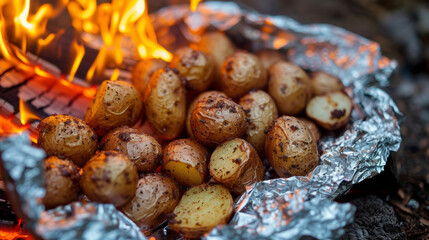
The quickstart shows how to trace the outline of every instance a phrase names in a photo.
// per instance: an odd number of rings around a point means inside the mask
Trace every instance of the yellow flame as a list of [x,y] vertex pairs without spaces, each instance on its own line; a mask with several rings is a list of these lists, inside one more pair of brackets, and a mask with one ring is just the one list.
[[191,0],[190,5],[191,11],[194,12],[196,11],[198,4],[203,0]]
[[79,45],[76,41],[73,41],[72,44],[72,50],[76,52],[75,56],[71,69],[69,73],[69,81],[72,81],[74,78],[76,72],[83,58],[85,53],[85,49],[83,45]]
[[40,120],[40,117],[38,116],[34,113],[31,110],[25,103],[21,98],[19,101],[20,116],[20,120],[23,125],[27,124],[28,123],[33,120]]
[[115,68],[110,78],[110,80],[114,81],[118,80],[120,72],[121,71],[117,68]]

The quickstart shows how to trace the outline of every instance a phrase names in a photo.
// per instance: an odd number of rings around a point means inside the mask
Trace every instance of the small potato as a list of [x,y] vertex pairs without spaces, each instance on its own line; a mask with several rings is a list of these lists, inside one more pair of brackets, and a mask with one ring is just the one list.
[[146,86],[154,72],[155,72],[160,69],[166,67],[168,64],[164,60],[160,59],[146,59],[141,61],[136,64],[132,71],[132,82],[133,84],[140,93],[142,96]]
[[137,171],[135,165],[123,154],[116,151],[101,151],[89,160],[83,169],[81,185],[86,196],[93,201],[104,203],[112,203],[117,207],[123,205],[133,197],[135,193],[138,179]]
[[226,59],[222,66],[220,79],[221,87],[222,91],[226,93],[229,97],[236,98],[241,97],[253,89],[259,89],[264,88],[267,82],[267,73],[265,69],[260,61],[255,55],[248,53],[241,52],[237,52],[231,56]]
[[158,134],[165,140],[170,140],[178,137],[182,132],[185,124],[186,112],[186,91],[178,75],[173,72],[170,68],[165,68],[159,70],[153,74],[146,88],[143,96],[143,100],[145,104],[147,120],[150,122]]
[[55,156],[52,156],[44,160],[43,164],[44,170],[44,185],[46,192],[43,202],[46,208],[48,209],[67,204],[77,199],[79,188],[80,174],[79,176],[78,168],[71,161],[67,160],[62,160]]
[[170,213],[172,213],[179,201],[180,197],[180,191],[176,183],[168,177],[160,174],[152,173],[143,176],[138,182],[135,196],[128,202],[119,209],[128,217],[137,224],[146,236],[150,234],[152,230],[153,230],[165,221]]
[[265,69],[267,70],[274,64],[278,62],[285,61],[285,57],[284,56],[280,51],[272,50],[263,50],[256,53],[257,56],[260,60]]
[[246,132],[244,135],[244,139],[250,143],[257,151],[260,156],[264,155],[264,149],[266,134],[265,132],[269,127],[274,120],[278,118],[278,113],[276,105],[273,99],[268,94],[261,90],[251,92],[244,96],[239,100],[239,104],[243,107],[247,117],[249,120],[249,124]]
[[193,134],[196,140],[206,146],[212,148],[216,147],[219,144],[231,138],[239,138],[243,136],[247,128],[246,116],[242,107],[231,100],[223,97],[215,96],[210,96],[198,101],[191,115],[191,126]]
[[100,146],[102,150],[115,150],[120,152],[124,154],[134,163],[136,167],[139,172],[151,172],[155,171],[160,164],[161,159],[162,155],[162,148],[160,144],[151,136],[139,130],[124,126],[113,130],[104,136],[100,142]]
[[288,116],[282,116],[277,119],[267,134],[265,145],[265,152],[270,165],[280,177],[286,178],[292,176],[303,176],[309,173],[318,165],[319,159],[317,146],[313,136],[305,123],[294,117]]
[[54,155],[66,158],[72,161],[79,167],[83,167],[88,160],[94,155],[97,149],[97,136],[93,130],[83,121],[75,117],[67,115],[52,115],[42,120],[39,125],[38,145],[43,148],[48,156]]
[[132,84],[121,81],[112,81],[108,80],[102,82],[98,90],[85,115],[85,122],[94,129],[99,136],[101,136],[113,129],[124,125],[131,126],[135,124],[141,115],[143,104],[140,94]]
[[233,200],[231,195],[227,188],[217,184],[210,183],[192,187],[184,193],[179,203],[174,210],[172,215],[173,217],[169,219],[169,226],[174,230],[181,233],[188,238],[198,238],[212,230],[215,226],[227,223],[233,214]]
[[305,123],[313,136],[317,144],[321,137],[321,133],[317,125],[313,121],[306,118],[299,117],[298,119]]
[[314,97],[308,104],[306,108],[306,113],[308,117],[312,119],[320,126],[328,130],[335,130],[340,128],[346,125],[349,121],[351,113],[352,107],[352,99],[342,92],[338,91],[336,92],[332,92],[325,95],[319,96]]
[[219,91],[208,91],[203,93],[202,93],[196,97],[190,105],[189,105],[186,118],[186,130],[188,135],[192,138],[194,138],[192,131],[190,122],[191,114],[197,102],[206,97],[211,96],[222,96],[226,98],[228,96],[224,93]]
[[237,138],[228,141],[218,146],[212,154],[210,159],[209,166],[210,175],[212,176],[214,180],[220,183],[226,187],[232,192],[238,194],[245,192],[245,186],[249,186],[264,179],[264,167],[262,162],[255,150],[249,143],[242,139]]
[[323,95],[330,92],[340,91],[344,89],[344,86],[340,79],[336,78],[336,77],[331,75],[324,72],[314,72],[310,74],[310,84],[312,92],[312,94],[317,96],[319,95]]
[[214,76],[214,64],[212,58],[203,52],[202,51],[194,50],[188,47],[184,47],[179,49],[175,52],[175,56],[170,64],[170,67],[178,71],[181,76],[186,80],[186,87],[191,90],[198,92],[204,91],[208,89],[212,83]]
[[162,166],[165,172],[174,178],[179,183],[185,186],[194,186],[204,183],[207,178],[207,167],[210,154],[206,148],[200,144],[190,139],[179,139],[171,142],[164,148]]
[[297,114],[304,110],[307,103],[311,96],[311,91],[308,77],[304,70],[294,64],[287,62],[278,62],[270,67],[269,71],[270,79],[268,83],[268,92],[275,101],[277,105],[280,114],[293,115]]

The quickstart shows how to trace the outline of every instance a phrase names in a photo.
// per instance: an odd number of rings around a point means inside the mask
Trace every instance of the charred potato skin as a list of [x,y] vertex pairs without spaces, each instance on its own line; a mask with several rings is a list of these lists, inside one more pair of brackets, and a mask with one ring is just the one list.
[[219,144],[231,138],[239,138],[243,136],[247,128],[246,116],[242,107],[231,100],[223,97],[209,96],[199,101],[194,108],[191,117],[191,126],[193,134],[196,140],[205,146],[210,148],[214,148]]
[[300,67],[288,62],[278,62],[270,67],[269,71],[268,92],[275,101],[277,105],[280,114],[291,115],[297,114],[303,111],[308,101],[311,97],[311,90],[308,76]]
[[94,129],[99,136],[102,136],[112,129],[122,126],[131,126],[135,124],[141,115],[143,105],[140,93],[137,90],[132,84],[121,81],[112,81],[108,80],[102,82],[98,90],[85,115],[85,122]]
[[[226,187],[232,192],[236,194],[242,194],[245,190],[245,186],[249,186],[264,179],[264,166],[255,149],[245,140],[236,138],[223,143],[216,148],[211,157],[209,167],[210,174],[216,182],[220,183]],[[214,161],[218,161],[221,162],[220,167],[214,167]],[[236,165],[235,167],[231,167],[231,165]]]
[[137,224],[146,236],[150,234],[152,230],[156,228],[166,220],[168,215],[172,212],[178,203],[180,198],[180,191],[178,185],[170,178],[164,175],[157,173],[152,173],[145,175],[139,179],[135,196],[128,202],[124,205],[120,207],[120,210],[128,217]]
[[310,75],[310,84],[312,92],[313,95],[317,96],[326,94],[332,92],[338,91],[342,91],[344,88],[344,86],[340,79],[339,79],[334,76],[324,72],[312,72]]
[[123,205],[133,197],[135,193],[138,179],[137,169],[133,163],[123,154],[116,151],[100,151],[95,156],[90,159],[83,169],[81,185],[84,193],[91,200],[103,203],[112,203],[117,207]]
[[113,130],[104,136],[100,142],[100,146],[102,150],[115,150],[120,152],[126,155],[134,163],[136,167],[139,172],[152,172],[156,170],[160,163],[162,156],[162,149],[161,145],[157,142],[155,138],[139,130],[135,129],[125,126]]
[[202,51],[194,50],[189,47],[182,47],[175,52],[175,56],[170,64],[170,67],[178,71],[181,76],[186,80],[186,87],[190,90],[198,92],[202,92],[208,89],[212,83],[214,76],[214,64],[212,58]]
[[222,66],[221,71],[221,75],[220,79],[221,87],[222,91],[226,93],[229,97],[236,98],[241,97],[253,89],[260,89],[264,88],[267,82],[267,73],[265,69],[259,59],[254,55],[250,53],[241,52],[237,52],[231,56],[226,59]]
[[247,130],[243,138],[251,144],[257,151],[260,156],[264,156],[264,148],[266,135],[265,131],[269,128],[272,122],[278,118],[278,113],[276,105],[274,101],[270,95],[261,90],[251,92],[244,96],[239,100],[239,104],[243,107],[247,117],[249,121]]
[[[175,179],[178,183],[182,185],[189,186],[199,185],[203,183],[207,180],[208,170],[208,163],[210,154],[208,150],[203,146],[197,142],[189,139],[179,139],[171,142],[164,148],[162,165],[165,172]],[[192,168],[196,169],[202,181],[191,183],[185,179],[181,179],[178,175],[177,178],[174,170],[168,170],[167,165],[173,162],[183,163],[187,165],[187,169]]]
[[43,164],[44,170],[44,184],[46,191],[45,197],[43,198],[43,202],[46,208],[48,209],[67,204],[77,199],[79,189],[80,189],[79,185],[80,177],[78,169],[71,161],[67,160],[60,159],[56,156],[52,156],[44,160]]
[[318,151],[316,143],[306,124],[294,117],[288,116],[281,116],[273,124],[267,135],[265,146],[265,150],[268,161],[278,175],[285,178],[292,176],[303,176],[307,174],[311,171],[318,165],[319,161]]
[[165,68],[159,70],[153,74],[146,88],[143,96],[143,100],[145,104],[146,114],[147,120],[151,123],[158,135],[165,140],[171,140],[178,137],[182,132],[185,124],[186,112],[186,91],[178,75],[174,73],[174,71],[169,68]]
[[140,93],[142,96],[146,86],[154,72],[158,70],[167,66],[167,62],[161,59],[147,59],[141,61],[137,63],[132,71],[132,82],[133,84]]
[[192,112],[194,108],[198,101],[199,101],[206,97],[211,96],[221,96],[227,98],[227,96],[225,93],[218,91],[208,91],[202,93],[195,98],[189,106],[188,109],[186,119],[186,129],[188,136],[190,136],[193,140],[194,138],[191,127],[191,125],[190,121]]
[[97,136],[93,130],[83,121],[75,117],[67,115],[52,115],[42,120],[39,125],[38,145],[43,148],[48,156],[56,155],[71,160],[79,167],[83,167],[88,160],[94,155],[98,147]]

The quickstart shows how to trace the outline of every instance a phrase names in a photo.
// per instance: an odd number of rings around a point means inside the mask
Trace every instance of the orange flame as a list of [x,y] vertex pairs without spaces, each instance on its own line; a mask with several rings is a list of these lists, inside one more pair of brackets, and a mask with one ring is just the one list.
[[31,110],[22,99],[19,100],[20,118],[21,124],[25,125],[26,124],[33,120],[40,120],[40,117],[38,116],[34,113]]
[[196,11],[198,4],[203,0],[191,0],[190,5],[191,11],[194,12]]

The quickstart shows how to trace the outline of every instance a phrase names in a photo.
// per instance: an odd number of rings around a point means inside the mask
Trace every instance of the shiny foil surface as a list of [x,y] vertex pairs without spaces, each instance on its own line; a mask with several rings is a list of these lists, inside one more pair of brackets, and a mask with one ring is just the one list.
[[[207,2],[199,5],[197,12],[190,13],[189,6],[180,5],[167,7],[152,15],[160,43],[170,50],[198,41],[202,32],[212,30],[224,30],[238,47],[254,51],[264,49],[276,49],[284,53],[288,60],[297,64],[308,71],[323,71],[339,77],[345,85],[347,94],[352,97],[354,104],[351,120],[345,130],[320,139],[319,147],[322,151],[320,164],[308,176],[266,180],[246,188],[246,192],[236,202],[236,212],[229,224],[217,227],[203,238],[208,239],[297,239],[307,236],[323,239],[338,239],[343,233],[342,227],[353,221],[355,209],[351,204],[336,203],[332,200],[346,193],[353,185],[382,172],[391,151],[397,151],[401,141],[399,122],[403,118],[390,96],[377,86],[388,86],[390,77],[397,66],[396,62],[382,56],[378,44],[340,28],[324,24],[303,25],[285,16],[270,16],[256,13],[231,2]],[[42,185],[42,165],[41,161],[44,156],[40,150],[26,150],[30,143],[21,148],[24,136],[7,139],[1,143],[3,166],[10,176],[7,184],[14,182],[22,211],[29,219],[28,223],[35,233],[45,239],[144,239],[137,226],[111,205],[92,203],[74,203],[45,212],[40,200],[44,193]],[[173,232],[167,226],[153,233],[157,238],[172,239],[181,237]],[[16,161],[18,157],[27,161]],[[13,154],[4,154],[13,150]]]

